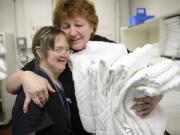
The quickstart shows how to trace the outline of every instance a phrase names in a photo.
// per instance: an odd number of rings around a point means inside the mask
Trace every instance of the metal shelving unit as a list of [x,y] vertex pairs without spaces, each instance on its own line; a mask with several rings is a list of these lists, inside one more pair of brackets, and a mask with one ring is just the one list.
[[16,63],[16,58],[15,47],[13,34],[7,33],[0,33],[0,40],[1,50],[3,47],[5,51],[0,50],[2,51],[0,53],[1,65],[0,69],[1,67],[0,72],[5,75],[3,78],[1,75],[0,86],[0,125],[6,125],[11,120],[11,116],[12,108],[14,104],[15,98],[16,96],[13,95],[7,92],[5,88],[5,82],[6,76],[7,76],[11,74],[16,71],[17,68]]
[[[166,23],[165,25],[165,21],[167,18],[175,16],[180,15],[180,10],[179,12],[173,13],[162,17],[156,18],[152,20],[146,22],[135,26],[122,28],[121,31],[121,37],[122,43],[126,45],[127,48],[131,51],[133,51],[135,48],[144,46],[144,45],[149,43],[151,44],[155,43],[159,43],[160,51],[161,56],[162,56],[165,50],[166,43],[168,34],[168,29]],[[179,123],[180,117],[180,109],[176,109],[180,107],[179,106],[175,106],[177,107],[173,109],[175,110],[165,109],[167,116],[168,121],[167,122],[167,129],[171,134],[175,135],[179,135],[180,133]],[[166,94],[161,102],[161,105],[163,105],[163,103],[167,103],[164,105],[169,106],[173,106],[174,103],[171,103],[176,100],[174,99],[178,99],[180,98],[180,94],[179,92],[175,93],[171,92],[170,95],[172,96],[168,96],[168,93]],[[168,57],[170,58],[175,60],[175,58],[173,57]],[[178,100],[176,104],[180,104]],[[168,102],[169,104],[169,105],[167,104]],[[172,98],[173,96],[173,100]]]

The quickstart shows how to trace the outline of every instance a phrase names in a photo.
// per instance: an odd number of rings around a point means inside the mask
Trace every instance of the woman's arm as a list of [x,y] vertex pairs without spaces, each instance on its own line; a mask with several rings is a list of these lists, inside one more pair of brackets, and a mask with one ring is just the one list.
[[19,89],[21,85],[21,80],[20,79],[24,71],[20,70],[14,73],[6,79],[6,89],[9,93],[13,94],[17,94],[18,93],[20,89]]
[[18,92],[20,87],[22,86],[24,90],[26,98],[24,102],[24,106],[23,108],[24,112],[27,112],[27,109],[29,104],[31,100],[32,99],[34,103],[41,107],[43,107],[43,106],[48,99],[49,93],[48,95],[48,91],[50,91],[54,92],[53,88],[50,85],[46,79],[36,74],[31,71],[24,71],[20,70],[22,71],[18,71],[13,74],[6,79],[6,87],[7,91],[13,94],[19,93]]

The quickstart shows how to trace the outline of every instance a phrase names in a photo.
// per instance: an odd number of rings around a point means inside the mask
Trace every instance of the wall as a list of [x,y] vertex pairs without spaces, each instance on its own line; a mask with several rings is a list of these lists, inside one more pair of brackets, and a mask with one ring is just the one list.
[[97,33],[98,34],[105,36],[108,38],[113,40],[117,42],[120,42],[120,31],[121,27],[126,26],[127,26],[127,21],[129,13],[129,0],[94,0],[98,16],[99,16],[99,24],[98,28]]
[[136,12],[135,11],[136,7],[145,7],[147,10],[147,14],[150,15],[156,15],[154,16],[158,17],[170,14],[174,12],[180,11],[180,0],[130,0],[131,11],[130,12],[131,14]]
[[16,36],[19,37],[24,37],[25,35],[25,28],[26,24],[25,19],[24,4],[24,0],[17,0],[14,2],[15,8],[15,16],[16,20],[15,18],[16,30]]
[[14,11],[14,7],[13,0],[0,0],[0,32],[5,32],[14,33],[15,31],[15,25],[14,21],[15,23]]
[[24,15],[25,23],[25,28],[26,34],[25,34],[27,38],[28,48],[31,48],[32,39],[35,33],[40,27],[48,25],[52,25],[52,0],[24,0],[24,9],[25,17]]
[[[98,16],[99,16],[99,21],[100,19],[99,26],[97,32],[99,34],[107,37],[118,42],[120,42],[120,28],[127,25],[127,18],[129,14],[129,0],[110,0],[112,1],[106,0],[92,0],[94,1]],[[29,29],[27,30],[28,23],[27,18],[26,12],[27,8],[25,8],[26,4],[28,0],[0,0],[1,4],[0,5],[0,18],[1,16],[2,20],[0,23],[0,30],[13,32],[16,36],[17,37],[22,37],[27,36],[27,31],[29,31]],[[32,1],[29,3],[38,3],[33,5],[38,5],[41,10],[42,4],[38,4],[45,0],[39,0],[37,1]],[[34,14],[34,17],[40,18],[39,17],[38,11],[37,14]],[[36,10],[36,6],[32,6],[32,11]],[[47,20],[48,18],[51,22],[51,17],[48,17],[51,15],[47,15]],[[55,1],[57,0],[53,0],[51,1]],[[46,14],[50,14],[52,13],[48,13]]]
[[33,25],[33,23],[40,23],[44,22],[44,25],[51,25],[51,11],[52,9],[51,0],[37,0],[39,1],[34,0],[28,1],[30,0],[0,0],[0,19],[1,17],[0,26],[0,31],[13,33],[17,36],[26,36],[27,32],[27,27],[29,27],[30,23]]
[[107,0],[106,2],[102,2],[105,0],[96,0],[95,3],[95,5],[99,19],[99,25],[97,31],[98,34],[105,36],[111,39],[115,40],[115,32],[116,22],[115,24],[116,11],[115,4],[116,0],[110,0],[112,1]]
[[[48,7],[52,6],[51,4],[45,4],[51,2],[49,1],[53,1],[55,2],[56,0],[24,0],[0,0],[0,19],[1,17],[0,26],[0,31],[3,32],[3,31],[13,33],[16,41],[16,37],[27,37],[28,49],[28,54],[31,54],[31,42],[29,38],[33,32],[31,26],[34,22],[31,23],[31,20],[43,20],[44,24],[46,25],[51,24],[51,11],[50,11]],[[99,34],[117,42],[120,43],[121,39],[120,38],[120,30],[122,26],[127,26],[127,20],[129,13],[129,0],[93,0],[94,1],[97,12],[100,22],[97,30],[97,34]],[[48,6],[46,11],[44,11],[44,3],[46,7],[48,5],[50,6]],[[32,10],[32,13],[28,14],[26,13],[30,11]],[[44,17],[43,14],[47,14]],[[44,13],[42,13],[42,9],[43,11]],[[32,57],[31,55],[28,56]],[[31,4],[26,4],[29,3]],[[15,45],[16,47],[16,42]]]
[[[12,37],[10,38],[6,38],[8,39],[7,42],[10,42],[10,45],[7,44],[9,48],[16,48],[14,47],[15,45],[15,39],[16,27],[15,20],[16,22],[15,13],[15,8],[14,1],[12,0],[0,0],[0,33],[4,33],[5,35],[9,35],[6,37]],[[17,55],[16,49],[14,53],[14,50],[10,50],[13,52],[11,56],[9,57],[14,57],[11,59],[15,60],[14,59],[15,56],[13,54]],[[16,70],[16,65],[14,65],[13,66]],[[5,56],[8,57],[10,56]],[[8,34],[9,33],[11,34]]]
[[[47,3],[52,0],[30,0],[32,1],[26,0],[0,0],[0,19],[1,17],[0,26],[0,32],[4,31],[14,33],[14,37],[26,37],[28,38],[28,48],[30,48],[31,44],[29,38],[31,33],[33,33],[31,27],[31,26],[34,22],[31,23],[31,20],[39,20],[41,19],[47,26],[47,24],[51,24],[51,12],[48,7],[47,9],[49,10],[44,11],[44,3]],[[99,26],[97,32],[99,34],[113,40],[117,42],[120,42],[120,28],[122,25],[126,25],[126,20],[128,11],[128,0],[94,0],[95,5],[100,22],[99,21]],[[28,55],[30,51],[31,53],[31,49],[28,49]],[[46,17],[43,17],[43,14],[46,14]],[[49,8],[51,6],[53,6],[49,4]],[[32,13],[28,12],[32,10]],[[42,9],[43,11],[45,13],[42,13]],[[37,9],[37,5],[38,7],[38,12]],[[51,1],[55,1],[57,0],[53,0]],[[45,18],[45,22],[44,20],[43,18]],[[48,4],[45,5],[46,7]],[[31,4],[26,4],[29,3]]]

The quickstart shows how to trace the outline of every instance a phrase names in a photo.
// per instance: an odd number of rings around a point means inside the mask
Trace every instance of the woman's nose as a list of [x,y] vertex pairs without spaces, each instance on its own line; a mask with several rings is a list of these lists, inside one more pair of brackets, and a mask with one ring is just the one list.
[[69,58],[69,54],[67,52],[65,55],[64,53],[64,57],[67,61]]
[[68,58],[69,56],[69,50],[64,50],[63,53],[63,57]]
[[70,36],[76,36],[77,35],[77,31],[75,27],[71,27],[69,33]]

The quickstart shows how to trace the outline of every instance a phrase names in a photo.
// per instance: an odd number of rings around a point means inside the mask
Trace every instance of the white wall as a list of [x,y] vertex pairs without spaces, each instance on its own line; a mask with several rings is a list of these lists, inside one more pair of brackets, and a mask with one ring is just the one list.
[[94,0],[97,12],[99,19],[99,23],[98,27],[97,34],[99,34],[113,40],[117,42],[120,42],[120,28],[124,26],[127,26],[127,21],[129,13],[129,0]]
[[24,4],[24,0],[17,0],[14,2],[15,8],[15,19],[16,17],[14,24],[15,22],[16,28],[16,36],[19,37],[24,37],[25,35],[25,29],[26,23],[25,19]]
[[116,11],[115,4],[116,0],[110,0],[112,1],[106,0],[107,1],[101,0],[96,0],[95,3],[96,8],[99,19],[99,25],[97,31],[98,34],[105,36],[111,39],[115,40],[115,29],[116,23],[115,19],[116,15]]
[[23,0],[24,2],[24,7],[23,5],[24,10],[25,28],[25,35],[27,38],[28,48],[31,48],[32,39],[35,33],[39,28],[43,26],[52,25],[52,0]]
[[[99,21],[100,19],[99,26],[97,32],[97,34],[108,37],[110,39],[120,42],[120,28],[127,25],[127,18],[129,14],[129,0],[110,0],[112,1],[106,0],[92,0],[94,1],[98,16],[99,16]],[[27,36],[27,26],[29,25],[27,19],[29,16],[27,18],[26,11],[27,9],[25,8],[27,1],[25,4],[25,0],[0,0],[1,4],[0,5],[0,17],[2,18],[0,24],[0,31],[8,31],[13,32],[18,38],[18,36],[22,37]],[[30,3],[34,3],[36,2],[40,9],[44,5],[38,3],[45,0],[38,0]],[[41,18],[43,17],[38,14],[41,14],[41,10],[37,11],[37,15],[35,12],[34,17],[35,18]],[[51,20],[50,13],[47,13],[47,19]],[[32,6],[32,11],[36,10],[36,6],[34,6],[34,9]],[[28,31],[30,31],[29,28]],[[29,44],[28,47],[30,46]]]
[[156,15],[154,16],[158,17],[170,14],[175,12],[180,11],[180,0],[130,0],[131,12],[131,13],[135,13],[136,6],[137,7],[145,7],[147,10],[147,14],[150,15]]
[[14,7],[13,0],[0,0],[0,32],[5,32],[14,33],[15,31],[15,25],[14,21],[15,23],[14,12]]
[[[0,31],[3,32],[9,32],[14,33],[15,36],[27,36],[27,33],[31,31],[31,29],[29,29],[30,25],[38,24],[51,25],[51,14],[52,9],[51,0],[29,0],[0,0],[0,20],[1,18],[0,25]],[[28,7],[28,8],[26,7],[27,5]]]
[[[129,4],[130,6],[130,13],[134,13],[135,11],[135,7],[139,6],[140,7],[146,7],[147,9],[148,14],[154,15],[156,16],[160,16],[171,13],[171,12],[178,11],[180,10],[180,0],[111,0],[94,0],[96,5],[97,12],[99,16],[100,20],[99,27],[97,33],[98,33],[116,41],[120,41],[120,36],[119,32],[121,27],[123,26],[127,26],[127,20],[129,13]],[[13,0],[0,0],[0,19],[1,17],[0,26],[0,31],[12,32],[16,34],[18,36],[24,36],[25,34],[25,25],[24,6],[23,0],[16,0],[14,5]]]
[[[31,46],[29,38],[31,33],[33,33],[31,25],[35,22],[31,23],[31,20],[36,20],[35,17],[38,20],[46,20],[44,24],[50,24],[51,20],[51,10],[50,12],[48,7],[48,10],[41,12],[44,6],[43,2],[44,4],[52,0],[0,0],[0,19],[1,17],[0,26],[0,31],[3,32],[9,32],[14,33],[14,37],[27,37],[28,39],[28,48],[32,47]],[[120,30],[121,26],[126,25],[129,8],[128,0],[94,0],[95,5],[100,22],[99,21],[99,26],[97,32],[99,34],[113,40],[117,42],[120,42]],[[29,9],[32,10],[33,14],[27,14],[28,11],[29,13]],[[27,10],[27,2],[30,2],[29,7],[27,12]],[[31,52],[31,49],[28,49],[28,52]],[[53,6],[51,5],[49,4],[49,6]],[[42,15],[45,14],[47,15]]]

